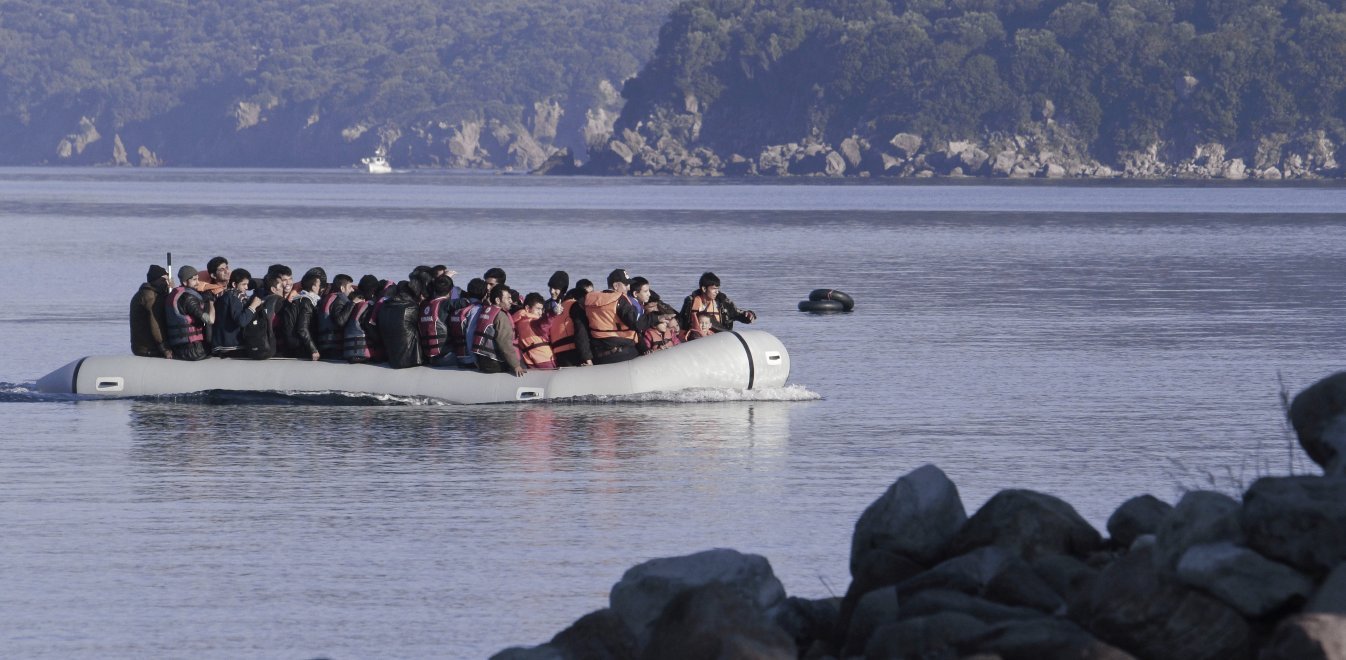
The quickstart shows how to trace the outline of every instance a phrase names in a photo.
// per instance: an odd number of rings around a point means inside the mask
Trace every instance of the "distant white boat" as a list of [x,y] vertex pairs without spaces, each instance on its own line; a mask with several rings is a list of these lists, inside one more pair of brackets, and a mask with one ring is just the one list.
[[374,174],[382,174],[391,173],[392,169],[386,158],[381,153],[370,157],[363,158],[361,162],[369,173]]

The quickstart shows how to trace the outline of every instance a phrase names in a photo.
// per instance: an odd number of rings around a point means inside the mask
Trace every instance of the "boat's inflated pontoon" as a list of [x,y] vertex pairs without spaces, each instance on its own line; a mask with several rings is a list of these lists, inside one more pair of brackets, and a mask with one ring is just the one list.
[[288,359],[254,360],[210,358],[193,362],[133,356],[92,356],[77,360],[38,380],[38,389],[45,393],[68,393],[112,398],[183,394],[211,391],[319,392],[336,391],[366,394],[432,398],[457,403],[486,403],[551,399],[592,395],[621,395],[700,388],[764,389],[784,386],[790,370],[789,357],[784,345],[772,335],[761,331],[737,331],[719,333],[618,364],[530,371],[521,377],[448,367],[422,367],[395,369],[382,365],[312,362]]

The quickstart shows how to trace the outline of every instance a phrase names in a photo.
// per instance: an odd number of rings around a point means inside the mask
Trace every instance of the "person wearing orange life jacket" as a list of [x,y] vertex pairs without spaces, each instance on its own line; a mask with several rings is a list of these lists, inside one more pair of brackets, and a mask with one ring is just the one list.
[[198,271],[198,283],[192,287],[207,300],[212,301],[223,294],[230,286],[230,279],[232,272],[228,260],[222,256],[217,256],[209,260],[205,271]]
[[442,275],[431,281],[430,296],[421,306],[418,329],[422,352],[428,364],[440,366],[457,364],[457,357],[451,337],[450,328],[453,324],[455,312],[469,304],[466,298],[459,297],[455,298],[454,294],[461,291],[454,283],[450,276]]
[[569,276],[567,272],[558,270],[548,279],[548,287],[549,297],[544,303],[544,313],[549,318],[557,316],[561,313],[564,295],[569,288]]
[[533,292],[525,297],[522,309],[512,315],[515,334],[515,343],[524,364],[529,369],[557,369],[550,342],[550,331],[551,319],[547,318],[544,311],[545,303],[540,293]]
[[576,306],[582,311],[582,300],[587,291],[578,287],[563,294],[560,303],[560,311],[549,319],[549,339],[554,361],[558,367],[568,367],[579,366],[583,363],[577,343],[574,313]]
[[572,307],[572,317],[575,321],[577,344],[584,364],[608,364],[626,361],[638,356],[637,346],[639,333],[651,325],[652,316],[642,320],[638,319],[635,308],[627,294],[629,290],[629,280],[625,270],[617,269],[608,275],[608,290],[590,293],[584,296],[582,306]]
[[708,312],[697,312],[694,319],[697,324],[683,333],[681,337],[682,341],[689,341],[708,336],[715,333],[713,326],[713,315]]
[[682,323],[690,330],[699,328],[695,315],[699,313],[711,314],[713,330],[718,331],[732,331],[734,322],[752,323],[757,318],[755,312],[749,311],[740,312],[732,301],[720,289],[720,279],[712,272],[704,272],[699,281],[699,289],[686,297],[680,315]]
[[315,311],[315,342],[323,359],[338,359],[343,357],[344,328],[353,309],[353,303],[349,297],[355,289],[353,278],[346,274],[338,274],[333,280],[327,293],[322,296]]
[[675,322],[676,312],[672,307],[661,303],[656,312],[652,312],[657,316],[657,322],[654,326],[647,329],[642,333],[641,350],[642,354],[670,348],[681,342],[677,335]]
[[511,307],[513,301],[508,287],[501,285],[489,290],[486,300],[480,307],[470,345],[475,358],[477,369],[485,373],[511,373],[517,377],[524,375],[526,371],[520,362],[518,352],[514,344],[513,323],[507,310]]
[[188,265],[180,267],[178,274],[180,285],[171,291],[165,301],[165,316],[167,335],[165,343],[172,352],[173,359],[192,361],[204,359],[208,355],[205,345],[207,326],[213,321],[213,315],[200,294],[192,288],[198,281],[198,272],[194,267]]

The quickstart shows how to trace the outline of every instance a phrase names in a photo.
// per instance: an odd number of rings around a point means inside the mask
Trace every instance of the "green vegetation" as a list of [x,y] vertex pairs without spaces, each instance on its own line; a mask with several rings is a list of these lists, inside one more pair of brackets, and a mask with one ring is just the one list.
[[999,0],[689,0],[678,6],[662,29],[655,57],[622,91],[628,102],[621,123],[628,126],[662,108],[682,109],[694,95],[704,116],[700,142],[722,152],[754,153],[764,145],[779,144],[814,135],[833,143],[852,133],[888,135],[905,130],[937,138],[964,138],[986,133],[1013,133],[1050,115],[1103,159],[1162,141],[1180,144],[1252,141],[1271,134],[1323,130],[1339,145],[1346,136],[1346,18],[1341,0]]
[[[395,3],[337,0],[0,0],[0,131],[12,132],[59,117],[63,132],[74,130],[80,116],[91,117],[104,135],[131,124],[160,120],[175,110],[207,104],[216,115],[240,101],[281,108],[306,104],[350,122],[408,124],[418,121],[454,121],[465,118],[515,119],[535,102],[549,99],[581,112],[596,102],[600,80],[619,81],[635,73],[654,47],[657,28],[672,3],[668,0],[407,0]],[[41,141],[49,148],[59,136]]]

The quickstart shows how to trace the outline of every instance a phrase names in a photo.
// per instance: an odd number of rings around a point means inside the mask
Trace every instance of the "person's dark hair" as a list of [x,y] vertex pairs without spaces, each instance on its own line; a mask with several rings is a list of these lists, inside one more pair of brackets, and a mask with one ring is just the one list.
[[481,300],[486,298],[487,292],[487,285],[483,278],[474,278],[468,282],[467,291],[467,296],[474,299]]
[[391,296],[396,292],[398,283],[391,280],[386,279],[380,280],[379,285],[380,295],[385,296]]
[[454,283],[452,279],[446,275],[440,275],[433,280],[430,288],[431,296],[437,298],[451,294],[454,287]]
[[426,288],[424,282],[418,278],[415,278],[398,283],[399,293],[405,293],[413,298],[414,300],[419,301],[425,297]]
[[490,290],[487,295],[487,302],[498,305],[506,293],[510,293],[508,287],[498,285]]
[[251,276],[250,272],[245,269],[242,268],[233,270],[229,279],[229,284],[231,287],[241,281],[250,280]]
[[357,288],[362,296],[368,300],[372,300],[378,293],[380,289],[380,283],[377,277],[370,274],[365,274],[360,280]]
[[569,300],[580,300],[586,293],[584,289],[579,287],[576,287],[566,292],[561,299],[562,301]]
[[483,275],[483,279],[497,279],[497,285],[504,284],[507,278],[506,273],[504,270],[498,267],[494,267],[487,270]]
[[273,264],[268,269],[266,277],[268,278],[275,276],[279,278],[288,276],[292,277],[293,273],[289,267],[282,264]]
[[700,276],[698,287],[703,288],[709,286],[720,286],[721,284],[720,279],[712,272],[707,271]]
[[629,287],[633,293],[639,290],[643,286],[648,285],[649,281],[643,277],[637,276],[629,280]]
[[207,272],[213,277],[216,270],[221,264],[227,264],[228,260],[222,256],[216,256],[208,261],[207,268]]
[[535,304],[544,304],[545,300],[541,294],[537,292],[530,292],[525,297],[522,304],[526,307],[530,307]]
[[432,271],[437,276],[447,273],[448,269],[447,265],[440,264],[433,266]]
[[333,287],[339,288],[345,284],[354,282],[353,278],[349,275],[345,274],[339,274],[333,278],[332,283]]
[[558,270],[552,274],[547,283],[549,289],[556,289],[564,293],[569,289],[569,276],[566,271]]
[[651,289],[648,303],[649,302],[654,303],[661,303],[661,298],[658,293]]
[[283,276],[279,274],[269,274],[264,279],[264,291],[262,295],[270,295],[272,291],[280,282]]
[[313,267],[306,272],[303,278],[304,282],[308,280],[310,276],[316,276],[321,284],[326,284],[328,281],[326,273],[324,269],[320,267]]
[[576,288],[581,290],[590,289],[594,286],[591,280],[582,278],[576,282]]
[[677,311],[673,307],[665,303],[659,303],[658,305],[656,314],[659,316],[677,316]]
[[301,281],[300,287],[302,291],[309,291],[316,285],[320,287],[323,282],[322,278],[316,273],[309,271]]

